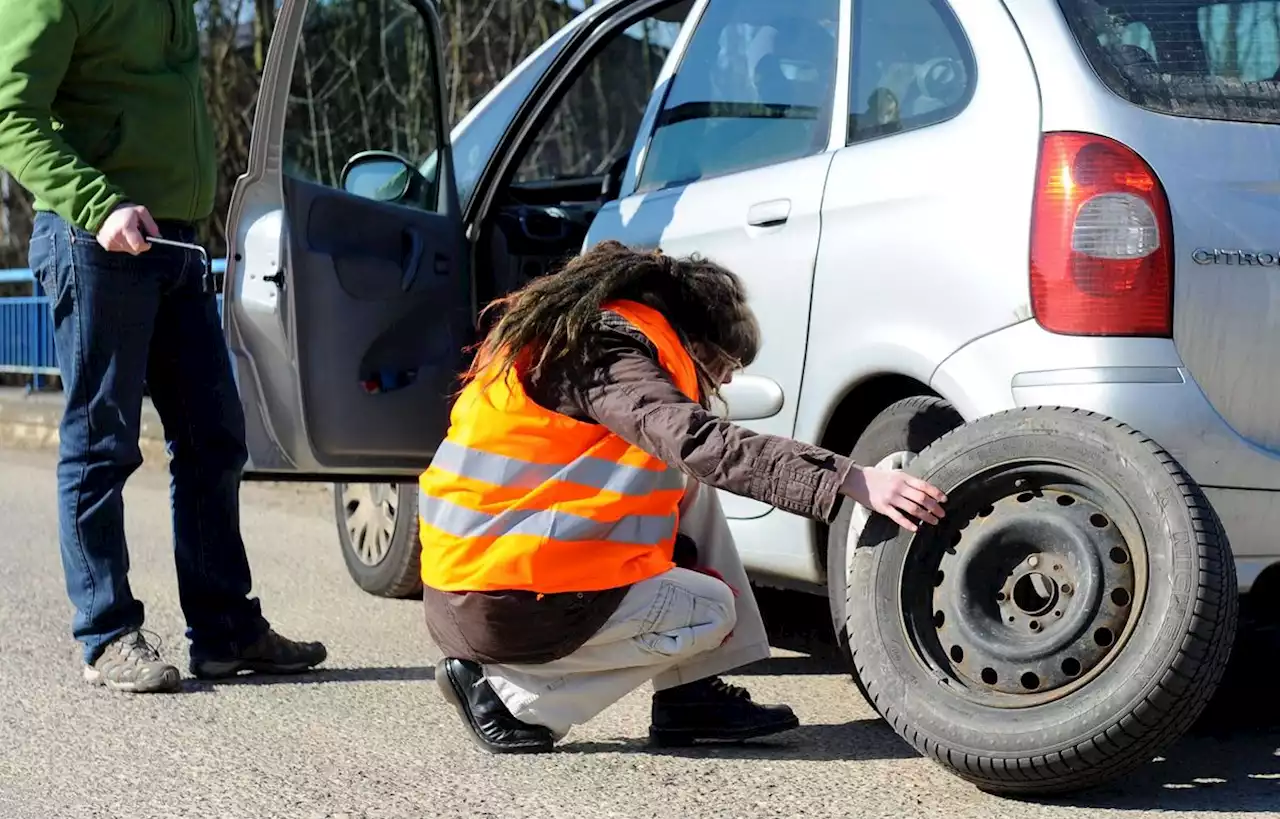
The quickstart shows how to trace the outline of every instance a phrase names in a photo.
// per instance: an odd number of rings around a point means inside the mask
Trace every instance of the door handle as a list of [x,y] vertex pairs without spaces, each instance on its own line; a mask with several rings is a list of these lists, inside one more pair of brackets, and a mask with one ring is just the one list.
[[789,218],[792,202],[788,199],[779,199],[755,204],[748,209],[747,221],[750,226],[759,227],[767,227],[785,224]]
[[416,279],[423,255],[425,242],[420,231],[413,227],[406,227],[402,235],[402,249],[403,267],[402,290],[406,292],[410,291]]

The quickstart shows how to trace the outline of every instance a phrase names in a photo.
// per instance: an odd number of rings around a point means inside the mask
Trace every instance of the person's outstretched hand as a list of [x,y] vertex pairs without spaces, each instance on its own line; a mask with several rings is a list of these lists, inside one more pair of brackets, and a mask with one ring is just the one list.
[[935,525],[946,514],[940,505],[947,500],[943,492],[925,481],[898,470],[853,466],[841,488],[844,494],[866,507],[889,518],[903,528],[911,532],[917,531],[918,526],[905,515]]
[[105,250],[113,252],[123,252],[137,255],[150,249],[146,236],[160,236],[160,230],[146,207],[132,204],[125,204],[116,208],[106,219],[97,235],[98,242]]

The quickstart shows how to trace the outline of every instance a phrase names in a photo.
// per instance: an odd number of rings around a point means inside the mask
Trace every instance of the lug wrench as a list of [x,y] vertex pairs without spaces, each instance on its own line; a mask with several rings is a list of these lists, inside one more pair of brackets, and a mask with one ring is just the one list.
[[202,282],[203,291],[207,294],[217,294],[221,289],[217,280],[217,275],[213,272],[208,254],[204,247],[198,244],[182,242],[155,237],[144,237],[148,243],[197,252],[203,265]]

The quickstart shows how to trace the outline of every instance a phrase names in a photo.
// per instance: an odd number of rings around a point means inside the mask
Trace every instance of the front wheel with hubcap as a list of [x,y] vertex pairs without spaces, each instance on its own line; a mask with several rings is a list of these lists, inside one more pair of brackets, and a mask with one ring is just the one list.
[[418,488],[416,484],[338,484],[334,485],[335,515],[342,554],[350,575],[363,590],[374,595],[396,598],[413,596],[421,590],[419,541],[416,515]]
[[850,561],[846,628],[857,673],[879,712],[914,746],[988,791],[1041,795],[1085,788],[1117,777],[1149,760],[1181,735],[1199,715],[1221,678],[1234,638],[1238,605],[1233,560],[1221,525],[1200,489],[1171,456],[1141,434],[1117,422],[1075,409],[1037,408],[1000,413],[959,428],[923,451],[907,469],[948,493],[947,518],[912,535],[877,515],[868,523]]

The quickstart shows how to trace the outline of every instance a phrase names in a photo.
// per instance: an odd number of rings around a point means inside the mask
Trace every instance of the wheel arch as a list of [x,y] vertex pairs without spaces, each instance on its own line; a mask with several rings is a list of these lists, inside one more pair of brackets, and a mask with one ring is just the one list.
[[1271,626],[1280,625],[1280,613],[1277,613],[1274,601],[1280,590],[1280,561],[1276,561],[1265,567],[1253,581],[1247,593],[1242,594],[1241,612],[1251,623]]
[[[843,455],[851,451],[858,438],[881,412],[898,401],[915,396],[945,397],[914,377],[892,373],[880,373],[861,380],[848,386],[841,397],[835,402],[821,426],[820,446]],[[822,567],[824,582],[827,569],[827,525],[814,520],[811,541],[817,564]]]

